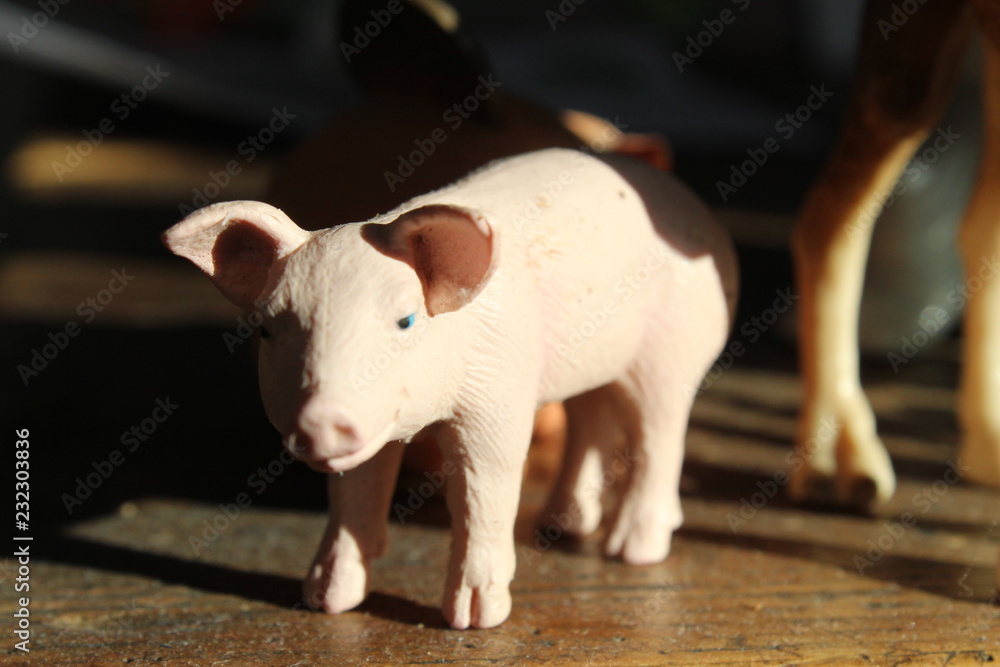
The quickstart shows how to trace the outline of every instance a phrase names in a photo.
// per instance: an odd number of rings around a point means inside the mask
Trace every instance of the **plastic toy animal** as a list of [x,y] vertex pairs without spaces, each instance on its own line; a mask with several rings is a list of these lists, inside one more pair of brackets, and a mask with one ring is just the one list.
[[[800,324],[801,363],[805,382],[805,400],[796,443],[808,465],[792,480],[791,493],[798,498],[842,503],[866,508],[886,501],[896,487],[891,463],[876,432],[874,415],[859,383],[857,335],[859,304],[871,228],[864,216],[884,201],[908,161],[941,118],[955,86],[962,60],[976,27],[984,35],[985,147],[979,178],[960,233],[960,249],[968,276],[982,277],[984,267],[994,266],[1000,253],[1000,197],[996,190],[1000,177],[1000,1],[979,0],[939,3],[914,3],[912,12],[889,0],[868,1],[853,94],[839,140],[828,166],[806,200],[794,233],[794,251],[802,308]],[[962,432],[960,457],[971,481],[1000,486],[1000,288],[1000,281],[987,279],[967,302],[965,345],[958,414]]]
[[[493,160],[551,147],[617,152],[637,157],[666,170],[671,161],[670,148],[656,135],[625,133],[610,123],[578,111],[556,114],[509,90],[515,84],[492,76],[493,69],[473,36],[465,32],[457,10],[441,0],[402,1],[401,10],[364,49],[344,60],[345,69],[361,95],[357,103],[337,114],[283,160],[262,200],[279,207],[304,230],[320,230],[339,224],[372,218],[414,197],[449,184]],[[387,8],[385,0],[346,0],[339,6],[337,45],[351,45],[359,29]],[[536,418],[535,443],[557,458],[562,448],[565,414],[559,403],[542,406]],[[421,472],[440,471],[442,463],[437,445],[429,438],[407,447],[404,465]],[[488,95],[480,80],[494,82]],[[458,112],[454,110],[455,101],[467,101]],[[483,95],[466,100],[477,88]],[[331,196],[337,190],[350,196]]]
[[243,308],[259,308],[265,317],[260,355],[260,385],[267,414],[295,455],[329,476],[331,520],[305,586],[332,614],[357,606],[367,594],[371,561],[385,550],[387,515],[404,442],[426,429],[433,430],[453,473],[446,486],[452,519],[452,545],[443,605],[445,618],[455,628],[496,626],[508,617],[516,558],[513,537],[522,473],[536,408],[544,402],[564,400],[570,424],[566,458],[549,508],[581,517],[568,531],[584,534],[599,524],[601,504],[582,490],[601,486],[602,460],[617,428],[628,435],[630,476],[605,551],[635,565],[660,561],[668,554],[672,531],[681,523],[678,487],[686,428],[694,391],[726,341],[734,306],[738,271],[729,239],[696,197],[669,175],[625,158],[596,158],[574,150],[550,149],[499,160],[448,187],[415,198],[367,223],[350,223],[315,232],[305,232],[274,206],[256,202],[220,203],[196,212],[163,234],[167,247],[199,266],[228,298]]

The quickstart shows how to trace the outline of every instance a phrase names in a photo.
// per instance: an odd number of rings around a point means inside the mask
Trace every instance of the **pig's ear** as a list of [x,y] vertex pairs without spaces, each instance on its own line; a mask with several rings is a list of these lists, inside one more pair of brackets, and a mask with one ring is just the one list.
[[480,291],[491,274],[494,266],[494,236],[491,227],[483,218],[465,210],[453,206],[433,205],[408,212],[389,224],[369,223],[362,228],[362,236],[380,252],[409,264],[416,272],[423,286],[428,313],[432,316],[457,310],[471,301]]
[[237,305],[248,310],[253,310],[255,301],[261,294],[266,285],[270,269],[276,261],[292,252],[308,239],[310,234],[297,226],[282,211],[265,203],[249,201],[219,203],[200,209],[166,231],[161,237],[164,244],[174,253],[190,260],[209,276],[224,296]]

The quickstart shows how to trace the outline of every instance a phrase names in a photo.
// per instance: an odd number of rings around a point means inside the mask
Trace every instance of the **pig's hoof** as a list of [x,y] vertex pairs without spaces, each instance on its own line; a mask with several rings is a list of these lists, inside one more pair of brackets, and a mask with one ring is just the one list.
[[552,498],[543,512],[538,519],[538,526],[544,530],[553,526],[557,527],[559,535],[564,535],[575,538],[581,538],[592,534],[600,524],[602,513],[601,500],[594,494],[579,498]]
[[660,509],[652,508],[645,512],[634,504],[623,507],[613,529],[606,542],[605,551],[607,556],[620,558],[626,563],[632,565],[647,565],[663,561],[669,553],[673,529],[680,524],[680,520],[673,521]]
[[314,565],[304,584],[303,590],[305,601],[311,609],[321,609],[327,613],[336,614],[357,607],[367,596],[367,582],[368,576],[365,566],[358,562],[348,566],[341,560],[334,566]]
[[455,629],[466,629],[470,627],[487,628],[498,626],[508,618],[512,606],[512,602],[508,587],[504,585],[489,585],[481,587],[472,587],[464,584],[459,586],[458,590],[448,595],[443,610],[447,622]]

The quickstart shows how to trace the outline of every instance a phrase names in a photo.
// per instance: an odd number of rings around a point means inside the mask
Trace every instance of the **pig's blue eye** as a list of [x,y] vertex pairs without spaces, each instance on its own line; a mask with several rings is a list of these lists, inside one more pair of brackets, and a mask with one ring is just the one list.
[[414,313],[397,321],[397,325],[401,330],[405,330],[411,327],[415,320],[415,313]]

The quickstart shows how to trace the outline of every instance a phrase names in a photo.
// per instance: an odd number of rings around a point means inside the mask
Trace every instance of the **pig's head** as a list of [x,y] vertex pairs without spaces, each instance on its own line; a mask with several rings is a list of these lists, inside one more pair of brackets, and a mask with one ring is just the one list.
[[467,306],[483,288],[494,267],[494,239],[491,227],[479,216],[451,206],[430,206],[409,211],[392,220],[344,225],[316,232],[304,232],[277,208],[257,202],[225,202],[201,209],[167,231],[162,238],[167,248],[199,266],[227,298],[242,308],[261,312],[260,387],[267,415],[292,453],[323,473],[348,470],[371,458],[387,441],[408,438],[428,424],[448,416],[447,379],[456,370],[453,344],[461,334],[447,315]]

